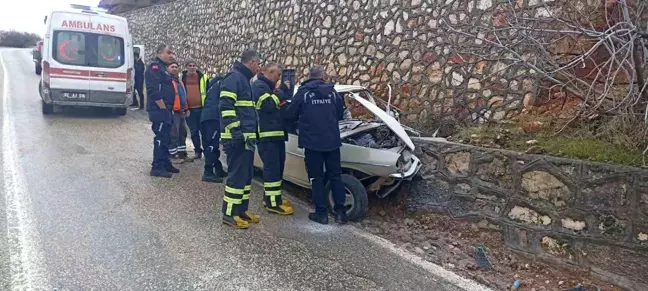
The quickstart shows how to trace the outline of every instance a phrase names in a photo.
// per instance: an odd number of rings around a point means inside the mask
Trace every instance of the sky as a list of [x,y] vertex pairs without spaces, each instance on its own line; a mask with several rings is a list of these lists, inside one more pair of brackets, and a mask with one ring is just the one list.
[[44,18],[50,11],[63,8],[68,8],[70,4],[75,4],[91,6],[96,6],[100,0],[2,0],[3,4],[0,10],[0,30],[12,30],[31,32],[36,33],[43,36],[45,31]]

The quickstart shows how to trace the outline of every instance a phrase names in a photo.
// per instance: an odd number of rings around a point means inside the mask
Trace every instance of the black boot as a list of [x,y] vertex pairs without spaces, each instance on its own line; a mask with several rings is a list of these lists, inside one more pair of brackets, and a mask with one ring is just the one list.
[[177,167],[176,169],[173,165],[167,165],[165,169],[170,173],[180,173],[180,171]]
[[223,178],[227,177],[227,172],[223,170],[223,168],[219,161],[217,162],[214,168],[214,172],[217,177]]
[[202,181],[212,183],[222,183],[223,181],[224,180],[220,177],[214,174],[214,172],[212,168],[206,168],[202,177]]
[[328,215],[324,214],[310,213],[308,216],[310,220],[324,225],[328,224]]
[[339,224],[346,224],[348,220],[347,221],[346,213],[342,212],[338,212],[335,216],[335,222]]
[[152,169],[150,173],[150,176],[157,177],[167,178],[171,178],[172,176],[173,175],[169,172],[165,170],[161,169]]
[[202,159],[202,152],[200,151],[196,151],[195,154],[194,158],[197,159]]

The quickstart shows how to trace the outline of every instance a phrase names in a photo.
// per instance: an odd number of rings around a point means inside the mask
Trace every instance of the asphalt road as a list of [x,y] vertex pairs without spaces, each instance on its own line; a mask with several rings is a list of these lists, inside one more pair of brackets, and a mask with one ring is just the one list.
[[0,87],[2,114],[2,138],[0,208],[0,290],[351,290],[487,290],[474,283],[424,261],[350,225],[344,227],[316,225],[307,220],[308,206],[296,203],[296,216],[278,217],[263,212],[260,202],[262,196],[261,187],[253,185],[251,209],[262,214],[262,222],[246,230],[235,230],[221,224],[219,212],[223,189],[220,185],[201,183],[201,162],[181,165],[182,173],[170,179],[150,178],[148,173],[152,156],[152,132],[144,114],[132,114],[122,117],[85,109],[68,110],[49,116],[42,115],[37,87],[40,78],[35,75],[29,50],[0,49]]

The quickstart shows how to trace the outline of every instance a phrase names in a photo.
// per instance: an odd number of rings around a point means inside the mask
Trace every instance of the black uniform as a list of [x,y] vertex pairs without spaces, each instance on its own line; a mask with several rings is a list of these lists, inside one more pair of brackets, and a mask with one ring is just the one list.
[[287,135],[284,128],[283,118],[280,107],[285,98],[284,93],[276,94],[274,92],[275,84],[260,73],[257,79],[252,85],[252,89],[255,100],[259,123],[259,154],[263,162],[263,175],[264,181],[265,203],[266,207],[277,207],[282,205],[282,184],[286,154],[285,153],[285,143],[287,140]]
[[220,95],[220,86],[221,78],[215,78],[210,81],[209,87],[200,118],[202,137],[202,142],[205,152],[205,176],[215,182],[222,182],[222,180],[215,180],[223,177],[224,173],[222,165],[219,159],[220,157],[220,116],[221,114],[219,109]]
[[[145,104],[144,103],[144,93],[143,89],[144,85],[145,65],[141,59],[135,60],[134,69],[134,84],[133,97],[132,106],[137,106],[141,109],[143,109]],[[139,103],[136,95],[136,94],[139,96]]]
[[[316,215],[323,217],[327,216],[328,204],[328,199],[324,189],[327,176],[330,180],[334,201],[334,210],[339,214],[347,212],[344,203],[345,199],[344,186],[341,180],[341,168],[340,153],[341,141],[338,121],[342,119],[344,108],[344,101],[334,89],[333,85],[318,79],[306,80],[299,88],[284,115],[289,119],[298,119],[299,136],[298,141],[298,146],[305,149],[305,161],[312,188],[312,198],[315,205]],[[326,175],[323,171],[326,167]]]
[[[154,147],[152,169],[160,171],[167,171],[172,168],[169,156],[169,148],[170,136],[173,123],[172,110],[175,95],[174,88],[171,82],[171,77],[167,71],[165,63],[157,57],[148,67],[146,71],[145,78],[148,99],[147,104],[147,109],[151,123],[152,121],[152,129],[155,134],[154,141]],[[167,107],[161,110],[155,102],[162,99]]]
[[233,64],[233,71],[221,83],[219,108],[221,113],[221,129],[220,138],[227,156],[228,174],[225,190],[223,207],[222,209],[224,216],[231,218],[237,217],[247,221],[251,220],[247,213],[253,172],[253,164],[257,138],[257,115],[251,89],[250,80],[255,74],[238,61]]

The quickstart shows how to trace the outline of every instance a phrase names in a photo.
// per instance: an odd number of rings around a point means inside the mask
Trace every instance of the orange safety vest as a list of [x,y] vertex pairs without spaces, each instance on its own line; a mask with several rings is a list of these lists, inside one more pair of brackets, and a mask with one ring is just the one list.
[[[174,89],[175,95],[173,107],[173,111],[179,112],[181,108],[180,102],[180,98],[179,91],[177,86],[178,86],[179,81],[175,80],[172,80],[172,82]],[[188,109],[188,104],[185,99],[184,110],[185,111],[189,110]]]

